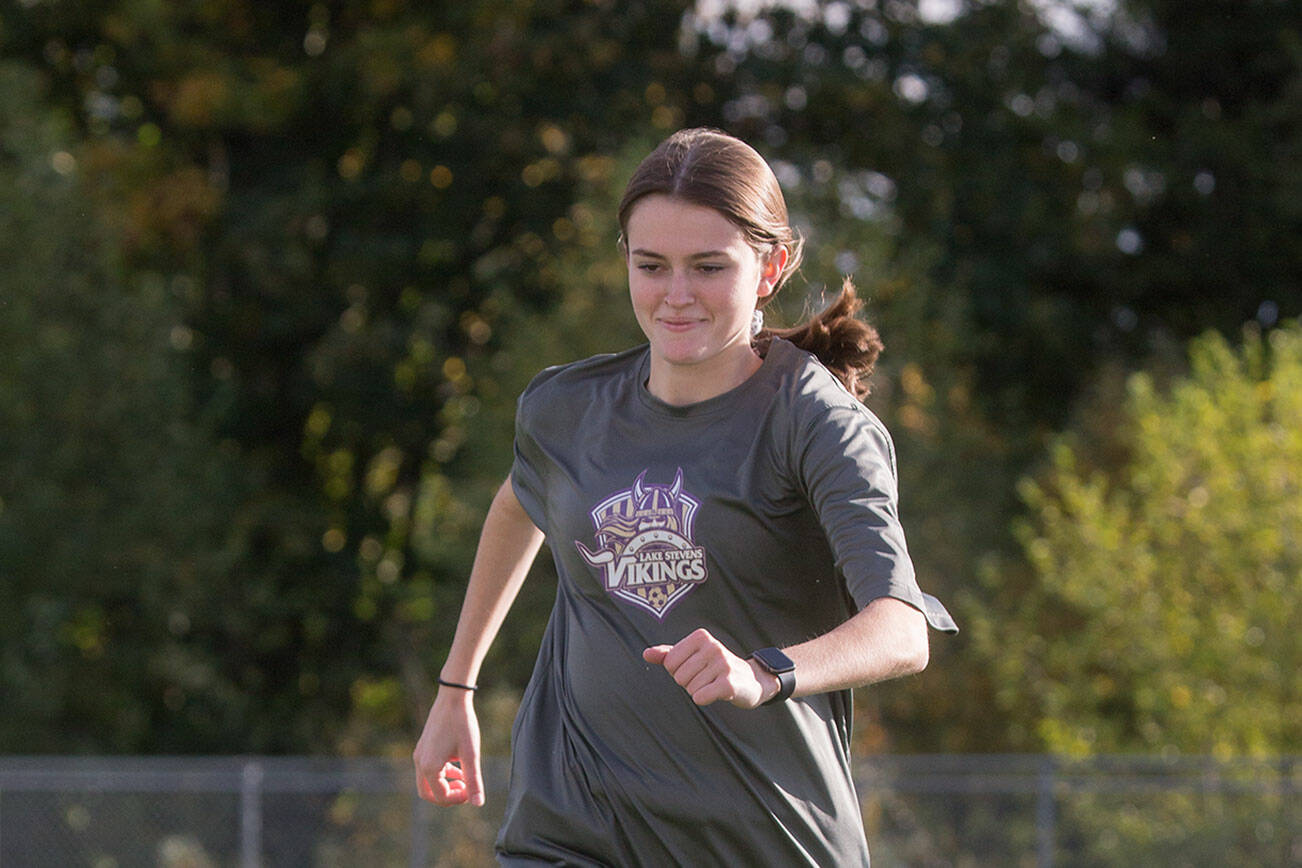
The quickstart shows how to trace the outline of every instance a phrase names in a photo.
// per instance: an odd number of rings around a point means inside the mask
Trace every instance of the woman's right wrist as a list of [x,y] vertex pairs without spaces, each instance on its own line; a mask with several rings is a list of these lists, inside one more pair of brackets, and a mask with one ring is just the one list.
[[478,690],[478,685],[468,679],[462,678],[450,678],[440,675],[437,679],[438,686],[466,692],[472,694]]

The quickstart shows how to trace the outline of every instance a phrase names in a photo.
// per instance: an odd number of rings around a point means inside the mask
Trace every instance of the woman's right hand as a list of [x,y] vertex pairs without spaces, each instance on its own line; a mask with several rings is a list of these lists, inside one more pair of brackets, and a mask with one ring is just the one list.
[[485,800],[480,767],[480,732],[473,706],[473,692],[454,688],[441,688],[436,697],[413,755],[419,795],[424,799],[439,805],[470,804],[481,807]]
[[[453,641],[441,670],[464,685],[476,676],[491,643],[516,596],[543,541],[543,534],[534,524],[515,494],[510,478],[500,487],[486,516]],[[473,706],[473,691],[441,685],[413,755],[420,797],[439,805],[485,804],[480,764],[480,732]]]

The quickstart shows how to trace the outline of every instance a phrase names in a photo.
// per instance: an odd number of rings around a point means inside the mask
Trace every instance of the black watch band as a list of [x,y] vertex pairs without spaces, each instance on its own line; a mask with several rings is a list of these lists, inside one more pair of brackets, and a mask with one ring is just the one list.
[[750,656],[759,663],[761,667],[779,679],[779,690],[775,695],[761,705],[765,706],[785,702],[792,694],[796,685],[793,661],[777,648],[771,647],[758,649]]

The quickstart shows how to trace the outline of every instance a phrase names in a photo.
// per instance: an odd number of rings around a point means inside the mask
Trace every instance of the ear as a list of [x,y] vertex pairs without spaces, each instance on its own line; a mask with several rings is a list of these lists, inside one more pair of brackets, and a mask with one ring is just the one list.
[[787,249],[781,245],[775,245],[772,251],[762,261],[760,282],[757,293],[759,297],[767,297],[773,293],[787,263],[789,256]]

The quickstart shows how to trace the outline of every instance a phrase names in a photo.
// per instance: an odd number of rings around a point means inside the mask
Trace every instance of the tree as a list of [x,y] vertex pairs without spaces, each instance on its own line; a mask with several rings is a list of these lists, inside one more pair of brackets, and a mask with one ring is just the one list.
[[1296,752],[1302,744],[1302,635],[1295,628],[1302,613],[1296,589],[1302,574],[1302,330],[1295,322],[1266,334],[1249,329],[1239,351],[1213,333],[1190,344],[1190,372],[1161,389],[1149,374],[1129,378],[1118,427],[1086,438],[1068,433],[1055,443],[1052,466],[1039,481],[1024,480],[1021,489],[1031,514],[1019,530],[1031,571],[1020,589],[995,570],[987,574],[983,617],[972,624],[978,649],[998,674],[998,702],[1015,718],[1033,727],[1027,744],[1062,753],[1131,752],[1264,756]]
[[209,431],[191,395],[183,361],[190,334],[180,317],[186,280],[150,272],[131,274],[122,267],[117,234],[85,209],[83,196],[85,150],[77,147],[60,115],[38,105],[40,81],[29,72],[8,63],[0,64],[0,260],[8,264],[0,277],[0,491],[0,676],[5,692],[0,752],[169,750],[218,742],[214,734],[247,704],[206,637],[222,633],[226,614],[215,603],[227,592],[224,582],[241,525],[234,508],[247,480]]
[[[558,248],[589,243],[593,229],[572,206],[575,188],[604,180],[624,136],[690,123],[715,97],[692,89],[700,70],[675,52],[680,2],[617,9],[601,4],[319,4],[303,9],[231,2],[155,6],[106,2],[76,8],[42,4],[0,11],[0,46],[43,74],[50,103],[65,108],[86,146],[84,195],[108,224],[122,227],[121,250],[127,272],[179,273],[191,289],[182,298],[190,390],[219,438],[258,484],[243,493],[240,536],[227,570],[236,605],[215,608],[230,629],[205,637],[245,699],[224,730],[227,750],[377,749],[417,724],[432,690],[426,669],[448,640],[476,531],[475,516],[509,463],[509,438],[468,444],[470,417],[487,401],[512,399],[493,392],[493,376],[474,377],[484,359],[506,362],[497,321],[547,310],[561,294],[546,272]],[[412,527],[442,502],[438,528],[457,532],[414,544]],[[431,497],[421,479],[440,480],[442,496]],[[509,363],[532,369],[534,360],[516,355]]]

